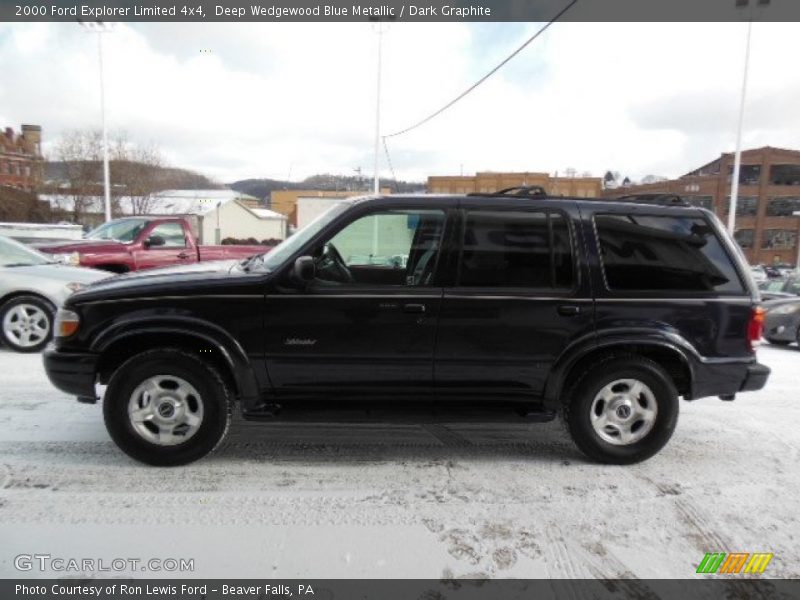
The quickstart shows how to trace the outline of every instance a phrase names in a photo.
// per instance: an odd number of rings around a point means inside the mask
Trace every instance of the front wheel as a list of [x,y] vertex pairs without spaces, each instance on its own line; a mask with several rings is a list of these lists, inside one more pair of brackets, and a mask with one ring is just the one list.
[[0,336],[5,345],[16,352],[28,353],[37,352],[44,348],[53,335],[54,307],[41,297],[33,296],[18,296],[8,301],[0,307]]
[[175,349],[147,351],[128,360],[114,373],[106,390],[103,406],[105,423],[111,437],[120,449],[136,460],[155,466],[172,466],[186,464],[199,459],[213,451],[226,434],[231,418],[230,394],[226,384],[214,368],[190,353]]
[[570,436],[582,452],[593,460],[613,464],[631,464],[648,459],[666,445],[676,426],[678,414],[678,393],[669,375],[656,363],[643,357],[631,356],[606,359],[593,367],[577,382],[568,395],[564,409],[564,416]]

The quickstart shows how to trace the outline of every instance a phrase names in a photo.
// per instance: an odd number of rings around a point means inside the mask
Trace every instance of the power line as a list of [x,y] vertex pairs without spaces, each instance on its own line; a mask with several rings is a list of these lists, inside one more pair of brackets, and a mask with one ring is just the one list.
[[386,136],[383,136],[382,139],[385,152],[387,160],[387,163],[390,169],[394,183],[396,193],[399,193],[399,188],[396,175],[393,166],[389,152],[388,147],[386,140]]
[[417,128],[428,122],[442,113],[466,96],[495,73],[537,38],[576,4],[579,0],[571,0],[571,2],[567,5],[549,21],[519,47],[489,72],[460,94],[452,100],[430,115],[416,123],[402,130],[383,136],[384,138],[398,136]]

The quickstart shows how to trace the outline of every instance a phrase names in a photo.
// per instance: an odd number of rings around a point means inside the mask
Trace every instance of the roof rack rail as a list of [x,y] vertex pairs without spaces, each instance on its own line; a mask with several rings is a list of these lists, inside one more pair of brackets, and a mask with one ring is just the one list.
[[547,193],[543,187],[539,186],[515,186],[513,187],[505,188],[495,192],[485,193],[470,193],[466,196],[513,197],[527,198],[534,197],[546,197]]
[[678,206],[689,207],[693,205],[685,199],[678,195],[674,194],[665,194],[652,193],[648,194],[640,194],[624,195],[613,200],[615,201],[630,202],[634,203],[651,204],[666,206]]

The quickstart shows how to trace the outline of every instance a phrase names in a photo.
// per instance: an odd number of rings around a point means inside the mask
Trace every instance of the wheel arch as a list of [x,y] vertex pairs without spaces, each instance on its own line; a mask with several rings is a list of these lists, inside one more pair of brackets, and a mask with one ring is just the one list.
[[652,338],[646,339],[600,339],[593,346],[585,346],[563,357],[556,363],[546,384],[544,401],[547,406],[555,408],[560,406],[563,393],[580,375],[601,359],[618,355],[634,355],[648,358],[663,368],[673,381],[679,394],[689,400],[692,396],[692,383],[694,376],[692,361],[686,351],[677,345],[666,339]]
[[257,382],[248,358],[237,341],[211,323],[201,325],[193,318],[190,328],[186,323],[165,321],[142,324],[141,322],[122,324],[109,328],[97,337],[92,345],[91,350],[99,355],[96,371],[100,383],[107,383],[117,368],[130,358],[145,351],[160,348],[175,348],[194,354],[201,360],[215,367],[236,396],[240,398],[250,398],[258,395]]
[[10,301],[14,300],[15,298],[27,296],[33,296],[44,301],[53,308],[53,313],[54,315],[58,305],[58,303],[51,298],[39,291],[33,290],[15,290],[0,298],[0,308]]

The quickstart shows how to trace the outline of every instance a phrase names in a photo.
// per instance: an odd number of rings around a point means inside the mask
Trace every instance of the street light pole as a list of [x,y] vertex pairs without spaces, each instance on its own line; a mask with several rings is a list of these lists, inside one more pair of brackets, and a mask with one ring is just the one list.
[[380,126],[381,90],[382,49],[383,24],[378,21],[377,28],[378,41],[377,58],[376,92],[375,130],[374,139],[374,173],[373,190],[374,194],[380,194],[379,173]]
[[748,20],[744,67],[737,134],[732,178],[731,197],[729,206],[728,221],[727,225],[730,233],[733,234],[735,229],[735,218],[739,192],[741,163],[741,142],[744,118],[749,66],[752,24],[752,20]]
[[100,21],[93,22],[85,21],[79,21],[87,31],[97,34],[98,44],[98,56],[101,110],[103,154],[104,203],[105,213],[105,222],[111,221],[112,216],[111,208],[109,154],[105,104],[104,60],[103,62],[103,34],[109,32],[113,24],[107,23]]

